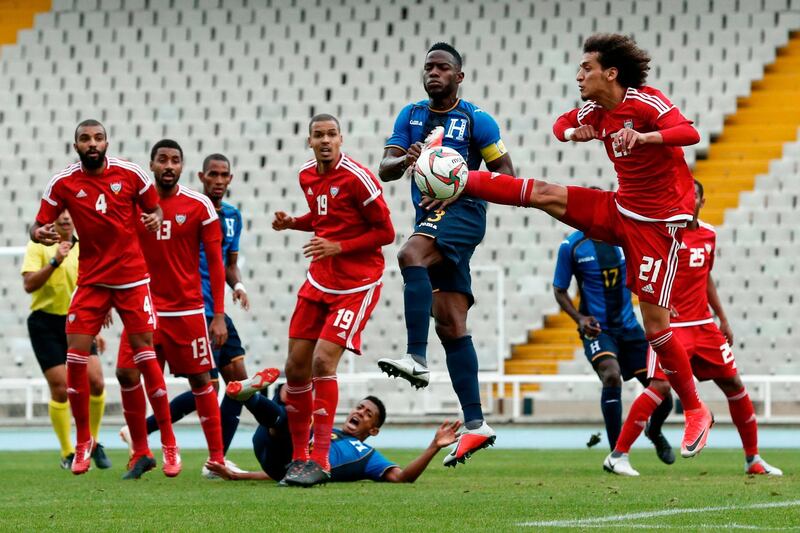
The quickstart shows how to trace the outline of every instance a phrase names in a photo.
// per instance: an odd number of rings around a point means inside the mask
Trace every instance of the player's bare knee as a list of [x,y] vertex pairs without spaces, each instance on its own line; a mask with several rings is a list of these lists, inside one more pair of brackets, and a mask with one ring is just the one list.
[[63,383],[50,383],[49,386],[51,399],[57,402],[62,403],[68,400],[67,390],[67,386],[65,382]]
[[211,381],[210,376],[208,372],[204,372],[204,373],[189,375],[188,378],[189,383],[192,389],[196,389],[204,387],[208,385]]
[[290,355],[285,365],[285,374],[288,381],[304,381],[311,378],[311,366],[310,362],[302,361],[303,362],[293,359]]
[[566,212],[567,198],[567,191],[566,187],[556,184],[552,184],[542,180],[536,180],[534,184],[534,190],[531,199],[531,206],[545,211],[553,216],[560,217]]
[[89,384],[90,394],[94,396],[99,396],[103,394],[104,388],[104,381],[102,375],[98,376],[93,376],[89,375]]
[[126,388],[136,386],[140,381],[140,374],[137,369],[117,368],[116,371],[116,376],[118,381],[121,386]]
[[727,395],[733,394],[739,392],[744,388],[744,384],[739,375],[738,374],[727,378],[716,379],[715,382],[720,389]]
[[655,379],[650,381],[648,387],[658,393],[662,398],[666,398],[671,392],[671,388],[668,381],[659,379]]

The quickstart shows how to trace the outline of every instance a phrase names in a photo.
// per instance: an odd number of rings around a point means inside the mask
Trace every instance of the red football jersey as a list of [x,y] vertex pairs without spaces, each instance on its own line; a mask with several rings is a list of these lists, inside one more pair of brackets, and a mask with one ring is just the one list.
[[52,177],[45,190],[36,221],[43,225],[53,222],[65,208],[69,210],[76,230],[81,240],[78,285],[99,285],[115,288],[127,288],[149,282],[149,276],[136,233],[136,228],[141,226],[139,206],[148,212],[158,206],[158,195],[152,182],[142,169],[133,163],[114,158],[107,157],[105,170],[101,176],[89,176],[84,172],[80,163],[73,164]]
[[[371,229],[372,221],[389,219],[389,211],[382,193],[382,187],[369,170],[342,153],[338,164],[326,174],[318,174],[315,160],[310,160],[299,171],[299,181],[312,215],[312,229],[316,236],[337,242],[358,237]],[[349,253],[344,253],[311,262],[308,271],[309,282],[324,292],[366,290],[381,279],[385,267],[381,246],[372,249]]]
[[629,87],[622,102],[610,112],[592,100],[586,102],[583,107],[562,115],[575,127],[582,125],[592,125],[601,137],[609,158],[613,163],[618,176],[619,186],[617,194],[618,207],[623,214],[641,220],[688,221],[692,219],[694,206],[694,189],[692,175],[685,161],[683,149],[678,146],[650,144],[638,145],[625,156],[615,144],[616,132],[626,127],[645,133],[662,130],[683,124],[692,124],[661,92],[651,87],[645,86],[638,89]]
[[671,325],[677,327],[701,324],[713,321],[707,295],[707,285],[710,273],[713,267],[715,252],[716,234],[713,226],[700,221],[697,229],[686,228],[683,234],[683,240],[678,253],[678,267],[673,286],[671,303],[678,315],[671,320]]
[[206,196],[178,184],[176,193],[159,201],[164,215],[161,227],[157,232],[149,232],[140,223],[138,232],[145,258],[152,274],[151,291],[156,311],[160,315],[168,316],[175,313],[184,314],[204,309],[199,268],[200,242],[208,249],[219,249],[222,236],[217,213],[212,203]]

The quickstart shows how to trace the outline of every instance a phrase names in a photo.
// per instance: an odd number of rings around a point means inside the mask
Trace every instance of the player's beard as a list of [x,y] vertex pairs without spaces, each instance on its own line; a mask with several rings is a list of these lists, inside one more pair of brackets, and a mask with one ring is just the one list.
[[179,176],[170,175],[170,177],[174,180],[170,183],[165,183],[163,180],[163,174],[157,177],[156,181],[160,189],[167,191],[171,190],[178,185]]
[[85,169],[90,170],[96,170],[102,167],[104,163],[106,151],[98,151],[99,156],[95,159],[89,158],[87,153],[83,153],[79,152],[79,156],[82,165]]

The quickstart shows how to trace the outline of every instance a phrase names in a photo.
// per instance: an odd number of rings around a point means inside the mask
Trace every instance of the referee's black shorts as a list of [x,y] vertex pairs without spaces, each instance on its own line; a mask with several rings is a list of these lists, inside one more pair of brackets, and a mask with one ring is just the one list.
[[[65,331],[66,315],[57,315],[38,310],[32,312],[27,319],[27,325],[34,353],[43,373],[53,367],[66,364],[67,344],[67,337]],[[96,347],[93,342],[91,353],[97,355]]]

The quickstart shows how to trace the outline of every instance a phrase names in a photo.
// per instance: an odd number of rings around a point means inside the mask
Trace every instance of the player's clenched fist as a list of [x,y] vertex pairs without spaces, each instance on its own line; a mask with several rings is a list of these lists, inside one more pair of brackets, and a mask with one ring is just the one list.
[[598,133],[592,125],[585,125],[572,129],[566,136],[567,140],[570,140],[576,142],[585,142],[593,140],[599,138]]
[[275,212],[275,217],[272,223],[273,230],[280,231],[288,229],[292,229],[294,222],[294,217],[290,216],[287,213],[280,211]]
[[141,215],[141,220],[146,229],[151,232],[156,232],[160,227],[163,221],[163,215],[161,209],[157,208],[156,210],[150,213],[145,213]]
[[72,243],[67,241],[61,241],[58,246],[55,253],[55,258],[58,263],[61,263],[68,255],[72,247]]

